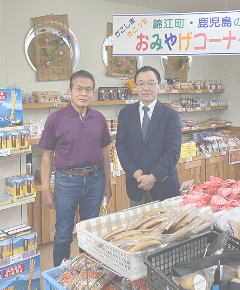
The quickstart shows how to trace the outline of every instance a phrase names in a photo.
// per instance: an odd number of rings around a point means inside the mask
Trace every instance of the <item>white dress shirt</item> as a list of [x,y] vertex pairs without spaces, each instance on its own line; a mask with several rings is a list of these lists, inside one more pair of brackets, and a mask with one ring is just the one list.
[[[147,113],[149,117],[150,121],[151,119],[155,105],[156,105],[157,99],[151,103],[147,106],[149,109],[149,111]],[[142,128],[142,124],[144,115],[144,110],[141,108],[145,106],[140,100],[139,108],[140,118],[141,129]]]

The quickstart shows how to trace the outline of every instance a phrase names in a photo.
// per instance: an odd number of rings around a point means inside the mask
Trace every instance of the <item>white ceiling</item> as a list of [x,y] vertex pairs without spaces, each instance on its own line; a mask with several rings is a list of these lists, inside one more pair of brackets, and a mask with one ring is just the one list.
[[128,0],[105,0],[107,1],[137,6],[145,7],[159,10],[155,12],[162,11],[173,13],[173,12],[177,13],[186,12],[202,12],[221,11],[225,11],[240,10],[240,0],[183,0]]

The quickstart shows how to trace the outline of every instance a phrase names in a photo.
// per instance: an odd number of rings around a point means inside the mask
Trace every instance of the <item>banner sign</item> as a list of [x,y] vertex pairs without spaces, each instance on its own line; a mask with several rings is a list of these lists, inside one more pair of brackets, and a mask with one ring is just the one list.
[[221,55],[236,54],[240,54],[240,11],[224,11],[220,12],[191,13],[171,14],[153,14],[121,15],[117,14],[113,15],[113,55],[192,55],[217,54]]

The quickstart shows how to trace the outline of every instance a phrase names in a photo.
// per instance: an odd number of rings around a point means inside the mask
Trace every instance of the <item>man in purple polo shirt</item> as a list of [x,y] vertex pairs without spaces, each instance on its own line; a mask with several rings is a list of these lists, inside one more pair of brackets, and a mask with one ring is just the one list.
[[[80,70],[72,75],[70,79],[70,85],[68,92],[71,101],[69,105],[49,115],[46,121],[43,133],[38,146],[43,149],[43,155],[41,167],[42,191],[43,202],[47,207],[56,209],[56,218],[53,256],[54,262],[54,267],[58,266],[64,258],[70,258],[70,245],[72,242],[72,234],[74,226],[74,218],[79,204],[79,209],[80,219],[83,220],[98,216],[102,199],[106,195],[108,203],[112,195],[111,188],[110,161],[108,147],[111,141],[106,121],[103,115],[99,112],[88,107],[94,94],[95,82],[93,75],[86,71]],[[55,176],[55,188],[53,193],[50,188],[50,179],[53,163],[54,152],[55,152],[54,165],[56,167]]]

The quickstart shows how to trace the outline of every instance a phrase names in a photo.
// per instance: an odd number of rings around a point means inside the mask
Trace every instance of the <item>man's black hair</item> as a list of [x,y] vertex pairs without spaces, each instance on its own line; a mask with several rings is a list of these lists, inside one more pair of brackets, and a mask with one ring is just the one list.
[[92,74],[87,71],[83,70],[81,70],[76,72],[71,76],[70,81],[69,87],[72,91],[73,84],[73,80],[79,78],[79,77],[83,78],[87,78],[90,79],[93,83],[93,91],[95,88],[95,80]]
[[161,80],[160,73],[154,68],[150,66],[145,66],[141,67],[138,71],[137,69],[136,73],[134,77],[134,81],[136,85],[136,80],[139,73],[143,72],[152,71],[154,74],[155,72],[156,78],[157,76],[158,83],[162,81]]

